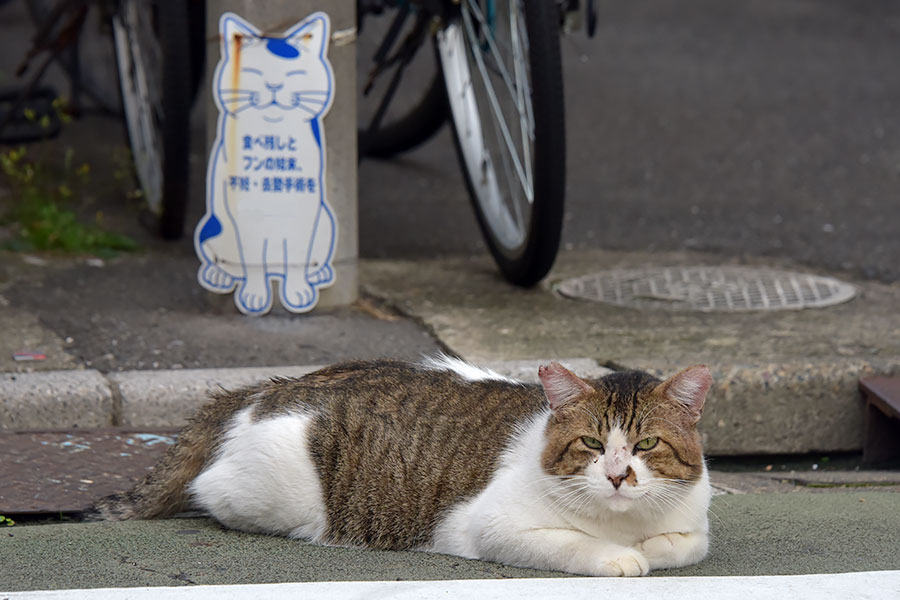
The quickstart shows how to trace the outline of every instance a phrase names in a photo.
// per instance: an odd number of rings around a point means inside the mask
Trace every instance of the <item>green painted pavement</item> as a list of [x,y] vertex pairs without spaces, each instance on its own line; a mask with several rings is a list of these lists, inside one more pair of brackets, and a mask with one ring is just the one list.
[[[561,575],[447,556],[412,552],[381,552],[317,546],[287,539],[227,531],[208,519],[176,519],[160,521],[20,526],[0,530],[0,591],[50,589],[288,582],[295,581],[410,580],[529,577],[544,577]],[[781,575],[881,570],[900,570],[900,518],[900,494],[882,491],[837,490],[831,491],[716,496],[711,509],[712,545],[709,557],[699,565],[655,574],[684,576]]]

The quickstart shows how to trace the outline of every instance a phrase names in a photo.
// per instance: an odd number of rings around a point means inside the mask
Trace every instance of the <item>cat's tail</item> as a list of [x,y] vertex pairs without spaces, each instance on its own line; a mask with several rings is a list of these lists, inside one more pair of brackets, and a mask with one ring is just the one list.
[[187,510],[189,506],[188,485],[202,470],[209,458],[214,445],[207,435],[203,435],[204,426],[197,423],[183,431],[175,445],[171,447],[153,469],[129,491],[104,497],[81,514],[83,521],[113,521],[162,518]]

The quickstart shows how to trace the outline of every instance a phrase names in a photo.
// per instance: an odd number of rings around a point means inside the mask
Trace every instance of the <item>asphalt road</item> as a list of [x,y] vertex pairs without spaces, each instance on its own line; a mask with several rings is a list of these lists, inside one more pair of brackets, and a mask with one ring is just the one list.
[[[900,43],[900,4],[887,0],[758,0],[722,3],[718,0],[655,0],[635,3],[599,0],[600,25],[593,41],[580,32],[563,39],[568,145],[568,183],[564,245],[568,248],[647,250],[701,249],[733,256],[750,255],[792,259],[809,266],[891,281],[900,280],[900,80],[896,73]],[[360,172],[360,241],[362,256],[397,257],[479,252],[483,249],[465,194],[447,127],[433,141],[395,162],[363,162]]]

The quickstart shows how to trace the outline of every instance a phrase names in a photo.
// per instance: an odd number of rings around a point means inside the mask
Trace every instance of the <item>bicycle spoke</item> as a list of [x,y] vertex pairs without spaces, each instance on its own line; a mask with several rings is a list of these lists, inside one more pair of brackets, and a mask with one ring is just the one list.
[[[529,182],[533,181],[530,146],[533,141],[533,112],[527,75],[524,69],[524,54],[521,43],[523,39],[527,44],[527,35],[518,17],[518,11],[515,7],[511,7],[507,4],[510,20],[510,42],[515,80],[512,81],[501,55],[495,35],[485,35],[494,60],[498,67],[496,71],[501,75],[508,90],[515,101],[522,131],[522,138],[524,159],[526,173],[524,178]],[[474,16],[482,30],[492,31],[477,3],[467,1],[466,5],[471,9]]]
[[[497,70],[503,79],[511,96],[515,98],[516,92],[512,80],[496,44],[495,36],[491,33],[491,35],[484,35],[488,42],[488,46],[494,59],[494,61],[497,66]],[[477,4],[477,3],[467,0],[465,4],[472,11],[472,15],[478,20],[480,28],[484,31],[491,32],[490,27]]]
[[516,81],[517,99],[517,109],[519,110],[523,158],[528,181],[533,181],[531,146],[533,142],[532,111],[530,100],[530,88],[524,64],[524,57],[520,43],[520,36],[518,10],[510,10],[510,27],[511,43],[513,51],[513,64]]
[[464,24],[468,35],[469,45],[485,87],[491,109],[502,133],[502,137],[512,158],[519,181],[529,203],[533,202],[533,187],[531,181],[527,177],[504,117],[484,62],[481,56],[471,19],[468,12],[463,9],[462,14]]
[[[522,212],[521,202],[516,201],[518,194],[512,194],[513,189],[509,191],[513,197],[509,199],[512,206],[513,214],[511,215],[514,221],[515,229],[518,236],[523,236],[525,229],[525,217]],[[511,158],[508,153],[500,152],[504,169],[504,178],[509,189],[511,182],[515,181],[515,174],[511,168]],[[501,133],[497,120],[494,120],[494,126],[495,136],[499,137]]]

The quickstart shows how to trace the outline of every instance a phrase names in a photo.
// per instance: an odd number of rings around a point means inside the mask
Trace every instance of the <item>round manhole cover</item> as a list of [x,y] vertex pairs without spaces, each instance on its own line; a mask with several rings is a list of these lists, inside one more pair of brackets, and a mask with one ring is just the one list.
[[614,270],[604,271],[561,281],[554,288],[565,297],[631,307],[673,310],[716,311],[744,311],[793,310],[831,306],[850,300],[856,293],[855,286],[829,277],[770,269],[733,266],[688,266]]

